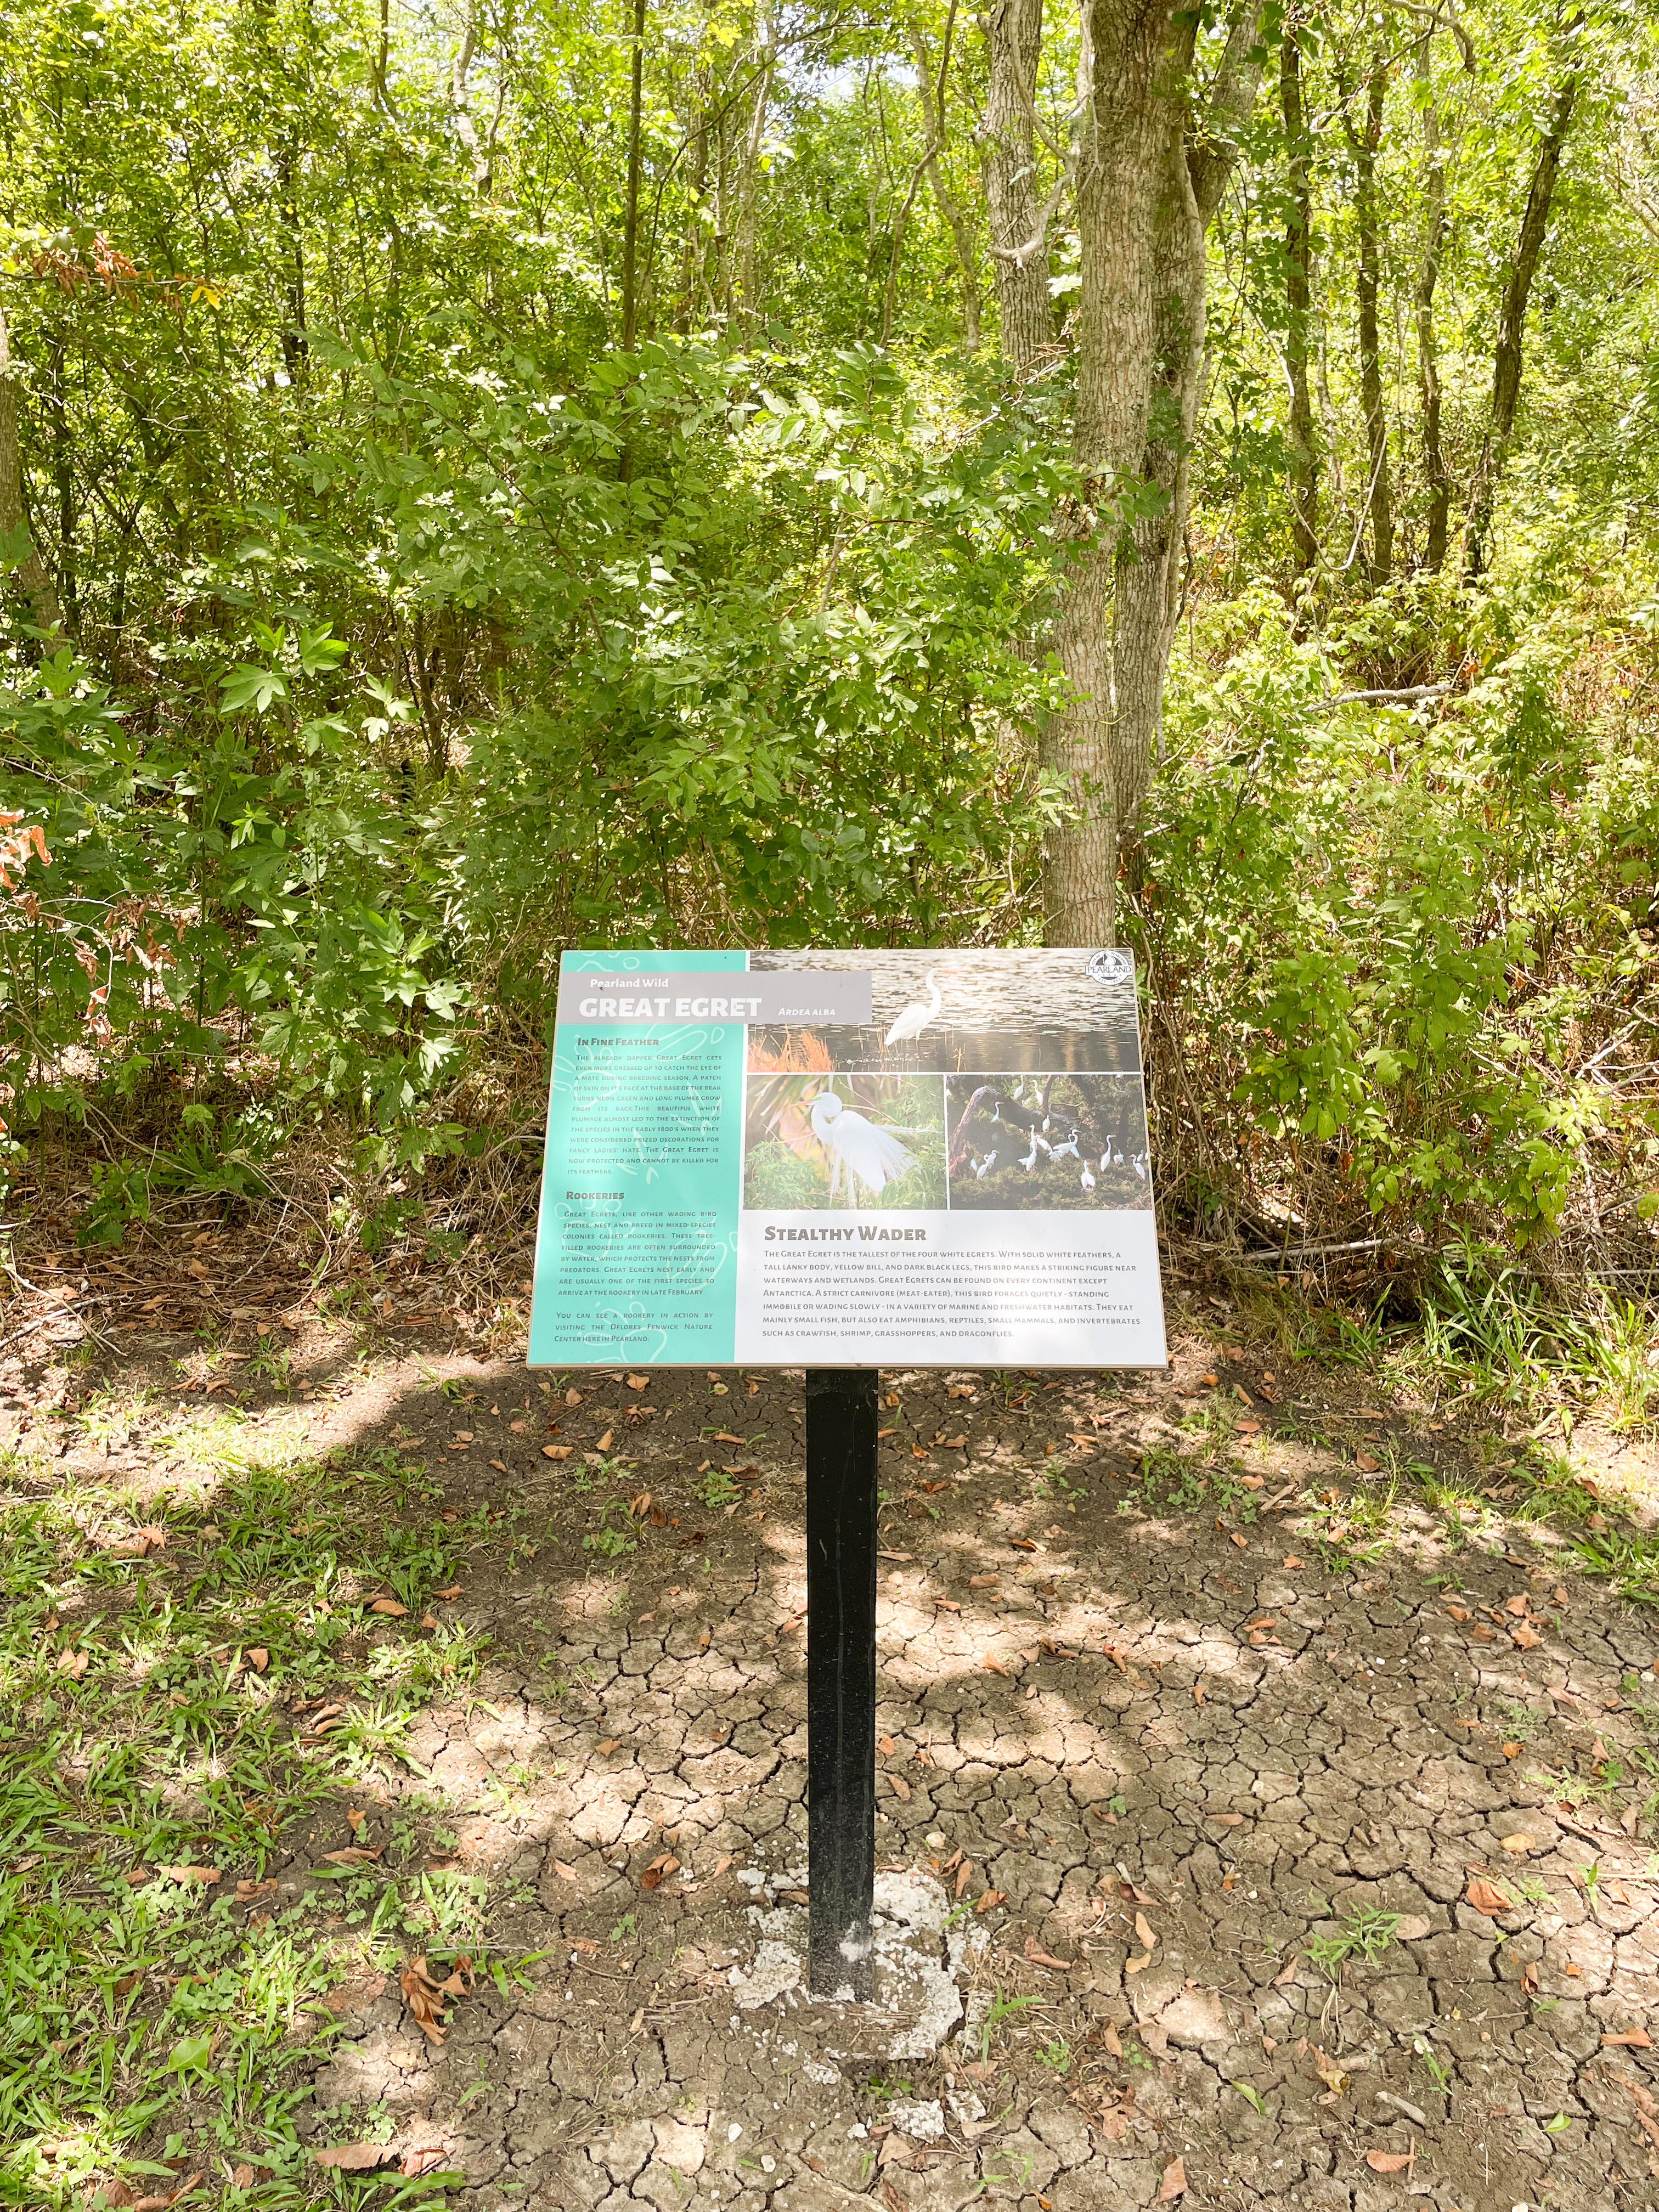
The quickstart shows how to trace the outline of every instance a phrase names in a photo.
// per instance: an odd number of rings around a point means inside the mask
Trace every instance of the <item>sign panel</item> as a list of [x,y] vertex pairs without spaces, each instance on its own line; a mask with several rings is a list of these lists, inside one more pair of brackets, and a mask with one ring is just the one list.
[[1133,961],[1121,951],[567,952],[561,970],[530,1340],[532,1365],[959,1366],[1140,1367],[1164,1364],[1165,1346]]

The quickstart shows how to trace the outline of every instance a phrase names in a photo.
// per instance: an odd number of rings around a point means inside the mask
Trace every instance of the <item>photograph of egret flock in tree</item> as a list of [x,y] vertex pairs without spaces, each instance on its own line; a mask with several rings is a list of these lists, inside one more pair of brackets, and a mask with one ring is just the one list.
[[[0,1],[0,2202],[47,2212],[621,2212],[1221,2210],[1652,2212],[1659,2166],[1659,17],[1620,0],[977,0]],[[809,1977],[809,1579],[805,1374],[735,1358],[738,1279],[819,1319],[897,1285],[939,1346],[988,1313],[1097,1345],[1161,1289],[1167,1365],[882,1368],[868,1557],[836,1599],[874,1598],[872,2002],[827,2002]],[[664,1167],[618,1169],[650,1025],[582,1036],[584,1150],[547,1216],[629,1223],[583,1263],[619,1366],[527,1366],[561,955],[871,969],[867,1024],[709,1026]]]

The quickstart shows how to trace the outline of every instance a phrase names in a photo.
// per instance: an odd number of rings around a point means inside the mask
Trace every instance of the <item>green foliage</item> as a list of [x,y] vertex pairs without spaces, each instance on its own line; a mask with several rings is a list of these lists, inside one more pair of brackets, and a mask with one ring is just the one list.
[[[1534,634],[1518,648],[1492,638],[1490,671],[1455,701],[1431,709],[1330,708],[1346,639],[1297,641],[1282,605],[1263,594],[1254,599],[1249,642],[1235,605],[1219,668],[1188,664],[1175,672],[1170,720],[1175,755],[1149,828],[1141,927],[1158,970],[1183,998],[1188,1048],[1244,1110],[1245,1126],[1285,1151],[1304,1189],[1340,1184],[1376,1219],[1441,1236],[1449,1224],[1498,1223],[1520,1245],[1553,1232],[1560,1222],[1581,1147],[1606,1121],[1607,1098],[1565,1064],[1564,1034],[1601,985],[1643,963],[1628,915],[1609,907],[1609,850],[1578,817],[1659,805],[1659,760],[1639,795],[1587,730],[1565,719],[1551,696],[1574,641]],[[1576,974],[1563,973],[1553,957],[1563,925],[1589,938]]]
[[[0,847],[0,1164],[77,1124],[93,1188],[76,1233],[106,1245],[187,1195],[257,1206],[283,1141],[324,1116],[355,1134],[364,1174],[405,1182],[466,1149],[541,1079],[556,955],[568,945],[1027,942],[1039,934],[1042,838],[1076,803],[1036,744],[1062,688],[1048,647],[1061,562],[1103,511],[1071,443],[1082,262],[1063,187],[1047,240],[1053,340],[1017,381],[998,363],[981,161],[986,55],[980,31],[938,3],[776,26],[751,7],[647,26],[638,337],[620,349],[630,17],[617,6],[478,20],[459,50],[436,17],[241,1],[89,16],[81,0],[0,0],[0,97],[9,134],[0,270],[22,495],[1,538]],[[1285,226],[1291,163],[1271,64],[1210,243],[1217,277],[1163,761],[1123,870],[1126,930],[1147,958],[1163,1202],[1220,1225],[1272,1192],[1309,1234],[1544,1248],[1595,1188],[1627,1231],[1659,1212],[1649,989],[1659,906],[1656,655],[1653,28],[1623,12],[1524,21],[1486,2],[1465,21],[1423,17],[1387,69],[1376,167],[1382,324],[1414,333],[1433,121],[1447,165],[1437,354],[1454,539],[1485,447],[1499,295],[1553,96],[1571,65],[1581,89],[1527,326],[1522,415],[1507,449],[1496,568],[1470,586],[1427,566],[1428,463],[1412,362],[1384,377],[1396,544],[1385,574],[1352,325],[1359,258],[1354,54],[1317,19],[1298,29],[1310,112],[1320,544],[1307,575],[1289,562]],[[1552,1348],[1535,1316],[1498,1325],[1434,1279],[1437,1357],[1487,1366],[1518,1393]],[[1037,78],[1034,192],[1046,199],[1074,114],[1077,20],[1050,14]],[[1650,1418],[1644,1317],[1611,1310],[1600,1389],[1627,1425]],[[816,1164],[770,1138],[750,1157],[765,1203],[811,1204]],[[374,1253],[413,1223],[414,1198],[389,1189],[351,1225]],[[1327,1354],[1362,1354],[1373,1325],[1346,1315]],[[1104,506],[1147,510],[1162,495],[1119,481]],[[54,628],[27,577],[36,552],[60,611]],[[1429,699],[1334,701],[1428,683]]]

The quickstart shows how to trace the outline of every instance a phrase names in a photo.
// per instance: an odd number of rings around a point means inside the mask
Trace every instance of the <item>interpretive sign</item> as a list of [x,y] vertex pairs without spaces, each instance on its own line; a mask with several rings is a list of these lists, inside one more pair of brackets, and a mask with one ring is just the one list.
[[1121,951],[567,952],[561,966],[530,1345],[532,1365],[1148,1367],[1165,1359],[1133,964]]

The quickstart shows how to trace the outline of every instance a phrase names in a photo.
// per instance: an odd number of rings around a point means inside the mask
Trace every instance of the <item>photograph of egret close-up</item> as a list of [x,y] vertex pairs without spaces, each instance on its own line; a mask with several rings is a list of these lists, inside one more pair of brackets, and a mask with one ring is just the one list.
[[942,1084],[938,1075],[880,1076],[862,1073],[817,1070],[751,1074],[748,1077],[743,1205],[748,1209],[842,1209],[943,1208],[946,1202]]
[[961,1073],[946,1078],[947,1166],[951,1206],[1007,1210],[1144,1210],[1152,1204],[1145,1097],[1139,1076],[1086,1072],[1058,1073]]

